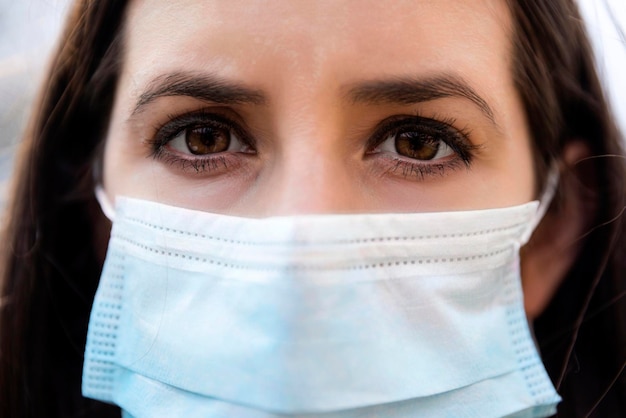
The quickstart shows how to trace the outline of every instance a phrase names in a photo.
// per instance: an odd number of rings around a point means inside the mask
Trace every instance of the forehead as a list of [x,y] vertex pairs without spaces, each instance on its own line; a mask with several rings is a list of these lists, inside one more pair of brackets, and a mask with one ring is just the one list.
[[424,0],[402,1],[336,0],[276,0],[270,1],[240,0],[137,0],[131,4],[126,27],[127,46],[124,71],[134,76],[136,82],[169,71],[187,70],[215,73],[229,77],[242,78],[269,88],[278,81],[267,75],[289,74],[292,79],[302,78],[310,88],[319,80],[347,81],[357,73],[360,78],[427,74],[440,71],[461,72],[462,77],[489,80],[491,76],[486,69],[508,69],[510,42],[510,17],[505,0]]

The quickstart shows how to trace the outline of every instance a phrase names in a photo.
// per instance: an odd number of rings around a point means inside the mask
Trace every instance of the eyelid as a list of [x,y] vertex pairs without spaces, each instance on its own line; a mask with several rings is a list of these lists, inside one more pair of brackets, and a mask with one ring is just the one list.
[[424,125],[431,128],[443,128],[458,132],[459,135],[464,135],[451,125],[450,122],[454,122],[453,120],[447,121],[441,121],[430,118],[426,118],[418,115],[395,115],[385,119],[377,125],[374,132],[369,139],[367,145],[368,149],[374,148],[389,135],[407,126]]

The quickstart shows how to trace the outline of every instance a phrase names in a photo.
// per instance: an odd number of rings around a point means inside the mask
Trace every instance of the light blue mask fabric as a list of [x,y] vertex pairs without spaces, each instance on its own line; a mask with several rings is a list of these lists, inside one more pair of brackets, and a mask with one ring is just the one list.
[[317,215],[251,219],[194,211],[136,199],[118,198],[108,254],[90,318],[83,376],[83,395],[119,405],[127,417],[229,417],[255,418],[300,417],[323,418],[381,417],[545,417],[554,414],[559,398],[546,373],[531,336],[524,311],[519,268],[519,251],[540,217],[537,201],[509,208],[439,213],[354,215]]

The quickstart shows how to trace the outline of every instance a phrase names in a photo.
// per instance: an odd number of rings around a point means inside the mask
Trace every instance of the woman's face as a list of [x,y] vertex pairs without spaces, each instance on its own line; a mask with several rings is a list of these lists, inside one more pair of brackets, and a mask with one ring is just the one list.
[[363,0],[274,1],[232,0],[137,0],[131,4],[126,24],[124,62],[106,142],[104,165],[104,186],[110,197],[126,195],[193,209],[253,217],[289,214],[438,211],[502,207],[528,202],[534,198],[534,177],[528,128],[512,76],[512,24],[505,0],[420,0],[387,2]]

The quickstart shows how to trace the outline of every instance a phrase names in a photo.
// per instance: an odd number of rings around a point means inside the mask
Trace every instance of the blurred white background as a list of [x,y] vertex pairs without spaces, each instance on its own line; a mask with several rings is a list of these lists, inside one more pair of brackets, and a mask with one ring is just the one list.
[[619,123],[622,131],[626,134],[626,0],[578,0],[583,15],[586,21],[587,28],[594,46],[599,72]]
[[41,74],[53,46],[59,33],[63,18],[67,10],[68,0],[0,0],[0,143],[4,145],[12,144],[16,141],[17,131],[23,123],[26,111],[39,84]]
[[[41,77],[69,7],[70,0],[0,0],[0,207],[2,206],[5,186],[12,169],[12,157],[15,146],[19,139],[29,112],[30,106],[40,83]],[[623,35],[626,31],[626,0],[579,0],[580,5],[595,47],[601,75],[623,131],[626,132],[626,39]],[[617,31],[616,26],[617,21],[622,32]]]
[[13,154],[27,119],[30,107],[36,93],[50,53],[55,43],[69,4],[69,0],[0,0],[0,211],[4,206],[4,199],[9,178],[13,168]]

